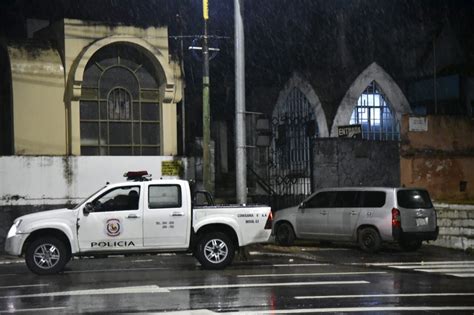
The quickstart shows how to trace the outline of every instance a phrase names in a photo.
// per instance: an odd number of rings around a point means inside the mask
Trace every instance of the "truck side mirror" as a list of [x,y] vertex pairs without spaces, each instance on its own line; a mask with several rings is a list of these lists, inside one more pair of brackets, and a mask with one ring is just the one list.
[[93,203],[86,203],[83,209],[83,214],[87,216],[89,213],[93,212],[94,208],[95,207],[91,204]]

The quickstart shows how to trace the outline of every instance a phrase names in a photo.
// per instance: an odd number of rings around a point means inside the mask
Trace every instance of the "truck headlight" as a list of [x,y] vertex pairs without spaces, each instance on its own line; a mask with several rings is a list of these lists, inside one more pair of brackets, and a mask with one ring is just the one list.
[[7,239],[8,238],[12,237],[17,234],[20,225],[22,221],[23,220],[15,220],[9,231],[7,235]]

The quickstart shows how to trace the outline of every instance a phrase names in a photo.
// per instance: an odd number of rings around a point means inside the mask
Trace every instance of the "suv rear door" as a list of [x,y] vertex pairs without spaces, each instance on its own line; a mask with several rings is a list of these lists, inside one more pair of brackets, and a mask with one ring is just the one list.
[[423,189],[399,189],[397,192],[397,203],[401,218],[401,226],[404,232],[419,232],[434,231],[436,228],[436,214],[434,209],[428,192]]
[[328,233],[332,239],[348,239],[352,236],[354,228],[358,220],[361,208],[359,208],[360,198],[360,192],[353,190],[342,190],[336,192],[336,197],[331,208],[328,209]]

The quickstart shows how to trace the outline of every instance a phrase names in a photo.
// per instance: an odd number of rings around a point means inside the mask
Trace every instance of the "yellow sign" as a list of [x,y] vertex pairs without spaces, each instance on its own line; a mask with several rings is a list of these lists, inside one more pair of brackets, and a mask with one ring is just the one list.
[[209,19],[208,8],[208,0],[203,0],[203,17],[206,21],[207,20]]
[[182,168],[182,162],[180,161],[162,161],[161,170],[162,177],[163,176],[180,176]]

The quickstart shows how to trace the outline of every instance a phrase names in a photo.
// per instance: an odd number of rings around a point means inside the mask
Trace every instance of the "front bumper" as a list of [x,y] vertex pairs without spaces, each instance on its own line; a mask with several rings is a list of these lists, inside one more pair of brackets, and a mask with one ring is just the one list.
[[6,252],[10,255],[17,256],[21,256],[22,252],[22,248],[25,241],[29,235],[30,234],[16,234],[12,236],[5,239],[5,252]]

